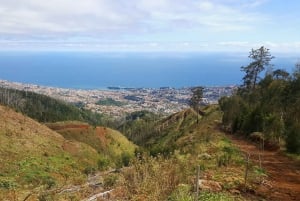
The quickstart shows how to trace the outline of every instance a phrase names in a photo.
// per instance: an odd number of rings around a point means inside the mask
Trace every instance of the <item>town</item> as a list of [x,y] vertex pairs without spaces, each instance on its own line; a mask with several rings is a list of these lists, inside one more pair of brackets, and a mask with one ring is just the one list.
[[[185,108],[189,107],[189,100],[191,96],[191,87],[175,88],[170,87],[150,88],[132,88],[110,87],[106,89],[93,89],[89,90],[60,88],[13,82],[4,80],[0,80],[0,87],[29,91],[45,95],[62,100],[95,112],[104,114],[118,118],[135,111],[147,110],[162,115],[168,115],[180,111]],[[237,87],[233,85],[231,86],[224,86],[204,87],[204,95],[203,102],[206,104],[216,104],[221,97],[226,96],[230,96]]]

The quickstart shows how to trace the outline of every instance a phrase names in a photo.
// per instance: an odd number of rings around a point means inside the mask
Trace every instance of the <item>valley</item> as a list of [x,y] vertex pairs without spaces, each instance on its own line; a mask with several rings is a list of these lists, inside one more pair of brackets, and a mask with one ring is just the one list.
[[[200,190],[199,199],[218,200],[297,200],[298,196],[297,178],[299,180],[297,161],[292,162],[284,156],[277,156],[276,152],[265,151],[263,155],[264,160],[260,168],[257,159],[251,161],[248,180],[245,186],[244,177],[246,166],[245,153],[251,153],[251,157],[257,157],[256,147],[245,140],[230,136],[221,130],[221,112],[217,104],[203,108],[203,115],[198,116],[201,122],[197,123],[197,113],[190,109],[184,110],[162,119],[152,119],[151,114],[141,113],[137,116],[129,118],[126,127],[130,125],[132,129],[143,121],[155,121],[139,128],[140,135],[148,133],[142,140],[133,136],[128,136],[140,146],[133,145],[123,136],[118,132],[105,127],[95,127],[79,121],[66,121],[42,125],[8,108],[1,106],[1,167],[2,173],[0,177],[1,185],[1,200],[97,200],[186,200],[193,200],[195,195],[195,182],[197,166],[201,169],[200,178],[202,182],[215,183],[206,190]],[[278,177],[280,170],[284,166],[290,168],[287,176]],[[268,164],[275,160],[281,166],[275,166]],[[279,188],[283,181],[285,185]],[[165,188],[156,188],[163,185]]]
[[[10,94],[9,98],[15,98],[15,103],[10,105],[15,107],[15,111],[5,106],[1,106],[0,137],[1,168],[0,181],[1,200],[14,201],[25,200],[29,201],[60,200],[167,200],[175,201],[190,200],[280,200],[297,200],[299,193],[299,159],[290,160],[282,151],[259,151],[257,146],[246,138],[235,135],[227,135],[222,124],[223,113],[217,103],[201,107],[201,112],[197,113],[194,109],[188,108],[167,116],[162,116],[147,110],[133,112],[124,117],[117,127],[118,131],[102,125],[97,124],[91,125],[83,112],[74,108],[69,108],[68,103],[53,100],[49,96],[30,94],[20,97],[21,92],[14,91],[8,92],[3,89],[2,102]],[[39,101],[46,103],[47,110],[42,110],[43,118],[31,119],[17,111],[23,111],[33,117],[38,117],[35,113],[35,106],[31,112],[24,110],[24,106],[30,103]],[[60,108],[68,113],[62,113],[58,116],[49,107]],[[199,178],[200,192],[196,195],[197,177]],[[18,104],[18,99],[24,103],[22,107]],[[82,118],[78,118],[77,114],[81,114]],[[250,161],[246,157],[249,153]],[[284,168],[288,169],[282,174]]]
[[[228,87],[209,89],[200,86],[179,90],[170,88],[150,89],[125,89],[121,88],[105,91],[97,90],[83,91],[49,88],[30,85],[24,88],[23,84],[2,82],[0,92],[0,200],[11,201],[59,201],[76,200],[86,201],[107,200],[116,201],[120,200],[145,201],[190,201],[194,200],[223,201],[241,200],[282,201],[299,200],[300,196],[299,123],[299,95],[300,67],[292,75],[281,69],[274,70],[258,81],[259,61],[256,61],[241,69],[245,72],[244,83],[231,94],[234,88]],[[267,63],[272,58],[263,46],[250,54],[250,58]],[[108,113],[88,107],[93,104],[124,112],[116,114]],[[208,99],[209,95],[219,98],[218,102]],[[256,54],[264,55],[258,60]],[[163,108],[152,110],[159,105]],[[126,110],[127,105],[131,110]],[[169,104],[178,105],[174,107]]]

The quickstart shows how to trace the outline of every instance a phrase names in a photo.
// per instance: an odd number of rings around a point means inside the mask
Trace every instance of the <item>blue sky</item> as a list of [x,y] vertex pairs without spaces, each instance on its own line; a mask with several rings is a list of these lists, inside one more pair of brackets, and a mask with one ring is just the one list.
[[202,51],[248,51],[252,48],[257,48],[263,45],[269,48],[274,52],[293,53],[300,53],[300,1],[296,0],[0,0],[0,50],[72,50],[121,51],[183,51],[187,52]]

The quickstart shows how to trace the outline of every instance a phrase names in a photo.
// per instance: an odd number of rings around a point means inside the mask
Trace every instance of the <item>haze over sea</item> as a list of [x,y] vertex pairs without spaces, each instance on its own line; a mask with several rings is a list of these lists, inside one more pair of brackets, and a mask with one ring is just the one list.
[[[182,53],[177,52],[165,53],[158,52],[150,53],[133,53],[123,52],[119,53],[87,52],[48,52],[44,51],[40,52],[30,52],[4,51],[0,53],[0,79],[18,82],[66,88],[91,89],[102,89],[110,86],[133,87],[144,87],[155,88],[164,86],[175,87],[177,88],[200,85],[207,86],[220,86],[240,84],[243,74],[240,70],[241,66],[249,64],[248,53],[236,53],[232,52],[226,53]],[[275,68],[283,68],[289,71],[292,70],[297,60],[297,56],[279,55],[274,54],[276,57],[273,62]]]

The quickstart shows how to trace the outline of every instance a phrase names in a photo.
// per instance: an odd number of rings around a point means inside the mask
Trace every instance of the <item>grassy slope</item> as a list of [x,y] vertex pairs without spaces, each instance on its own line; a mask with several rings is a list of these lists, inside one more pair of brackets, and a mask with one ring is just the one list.
[[[162,153],[169,154],[168,159],[162,160],[159,155],[157,159],[145,159],[146,163],[137,162],[135,166],[140,167],[133,171],[125,174],[125,183],[122,185],[135,186],[136,190],[133,193],[128,187],[127,196],[134,200],[141,196],[146,200],[166,200],[172,191],[175,198],[169,200],[193,200],[191,193],[193,190],[195,175],[195,170],[199,165],[201,168],[201,176],[199,177],[219,182],[223,188],[222,193],[202,193],[201,199],[208,200],[251,200],[254,196],[248,193],[242,194],[233,194],[229,192],[238,192],[243,190],[245,164],[243,156],[237,148],[233,146],[231,142],[219,128],[222,115],[217,106],[210,106],[204,109],[205,115],[201,117],[198,125],[195,112],[189,109],[175,114],[161,121],[156,128],[159,132],[149,139],[147,146],[153,154]],[[173,188],[171,184],[169,192],[164,192],[160,189],[151,187],[156,183],[163,183],[168,180],[174,181]],[[139,174],[139,170],[144,168],[149,172],[146,176],[148,180],[140,181],[132,180],[129,178],[135,178]],[[176,194],[181,185],[187,185],[189,190]],[[248,174],[254,177],[260,176],[251,170]],[[161,165],[163,168],[156,168],[151,171],[147,169]],[[252,188],[252,179],[249,184],[248,188]],[[176,172],[175,178],[171,171]],[[178,194],[182,194],[180,199]]]
[[0,200],[3,200],[11,188],[16,190],[21,198],[23,193],[32,191],[34,189],[39,188],[40,190],[45,189],[58,188],[63,185],[72,184],[78,184],[85,181],[85,176],[82,171],[88,166],[96,166],[98,155],[96,150],[85,144],[77,142],[72,142],[55,132],[31,119],[13,111],[6,107],[0,106],[0,183]]
[[[192,111],[188,110],[176,115],[179,115],[178,120],[166,128],[166,134],[158,143],[167,146],[172,146],[183,155],[188,155],[190,154],[195,157],[195,162],[202,167],[202,169],[207,171],[206,173],[211,176],[216,180],[222,183],[226,186],[231,186],[235,183],[239,185],[242,183],[243,179],[244,164],[243,157],[236,147],[235,148],[222,131],[220,131],[219,127],[222,115],[217,106],[210,106],[204,109],[205,115],[201,117],[198,125],[196,122],[196,116]],[[233,180],[228,183],[227,180]],[[206,157],[208,153],[210,157]]]
[[67,139],[84,143],[89,145],[95,149],[101,155],[109,159],[114,163],[117,163],[124,153],[128,154],[133,157],[136,146],[132,143],[124,136],[119,132],[109,128],[103,127],[93,127],[81,122],[59,122],[57,123],[46,124],[48,127],[56,131],[62,135]]

